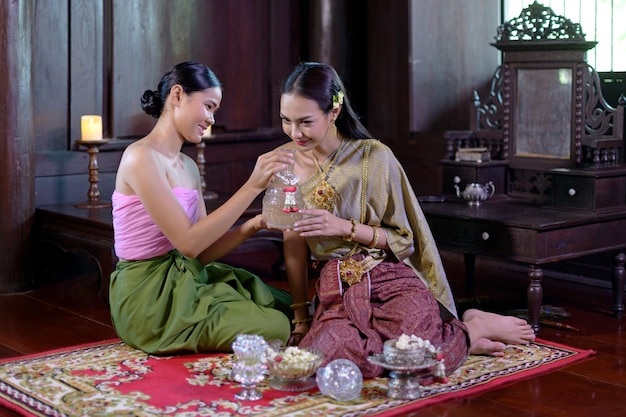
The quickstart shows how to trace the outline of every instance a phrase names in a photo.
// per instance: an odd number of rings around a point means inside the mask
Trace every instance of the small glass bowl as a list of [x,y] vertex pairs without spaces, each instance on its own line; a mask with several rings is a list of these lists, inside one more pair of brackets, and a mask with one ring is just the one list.
[[[270,382],[270,387],[278,390],[287,391],[304,391],[316,387],[316,381],[312,377],[323,362],[324,354],[316,349],[301,347],[281,347],[276,351],[276,355],[267,359],[268,370],[273,377]],[[295,360],[300,353],[306,353],[311,356],[309,360]]]
[[383,357],[386,363],[390,365],[401,366],[412,366],[424,363],[426,356],[426,348],[404,349],[400,349],[396,347],[396,343],[397,339],[391,339],[384,342],[383,349]]

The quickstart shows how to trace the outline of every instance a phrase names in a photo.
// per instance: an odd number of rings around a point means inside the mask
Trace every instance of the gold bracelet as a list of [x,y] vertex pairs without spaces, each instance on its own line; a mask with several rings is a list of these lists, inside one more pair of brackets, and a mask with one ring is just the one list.
[[292,324],[301,324],[308,323],[312,321],[312,318],[309,317],[305,319],[294,319],[292,320]]
[[368,247],[370,249],[371,249],[375,248],[378,242],[379,236],[378,228],[374,226],[372,226],[373,230],[373,238],[371,242]]
[[303,307],[308,307],[312,304],[308,301],[305,302],[290,304],[289,308],[293,310]]
[[350,220],[352,224],[351,232],[349,236],[343,238],[345,241],[350,242],[353,240],[356,234],[358,224],[356,220],[353,218],[350,219]]

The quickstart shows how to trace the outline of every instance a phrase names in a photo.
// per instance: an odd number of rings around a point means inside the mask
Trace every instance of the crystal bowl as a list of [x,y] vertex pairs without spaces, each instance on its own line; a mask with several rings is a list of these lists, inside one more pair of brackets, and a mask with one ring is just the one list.
[[275,389],[287,391],[299,391],[309,389],[316,386],[315,380],[312,376],[322,364],[324,357],[323,353],[313,348],[297,347],[280,347],[279,349],[267,357],[267,363],[268,369],[273,378],[269,385]]
[[390,365],[403,366],[409,366],[422,364],[425,360],[426,356],[426,348],[422,347],[411,349],[405,349],[397,348],[396,345],[397,339],[391,339],[384,342],[383,349],[383,356],[386,363]]

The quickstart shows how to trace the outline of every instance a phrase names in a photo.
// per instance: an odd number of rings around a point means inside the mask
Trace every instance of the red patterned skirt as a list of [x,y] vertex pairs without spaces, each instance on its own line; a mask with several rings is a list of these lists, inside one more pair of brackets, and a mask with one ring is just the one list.
[[325,263],[320,272],[317,297],[319,301],[310,329],[299,345],[317,348],[325,353],[325,365],[334,359],[343,358],[351,360],[359,367],[365,378],[380,376],[384,369],[367,361],[367,356],[382,352],[384,340],[397,338],[403,334],[417,336],[429,341],[440,349],[445,359],[446,373],[450,373],[463,363],[469,354],[470,343],[467,327],[459,320],[452,317],[443,320],[439,304],[431,292],[410,267],[402,262],[384,261],[363,276],[361,281],[349,287],[339,279],[337,259]]

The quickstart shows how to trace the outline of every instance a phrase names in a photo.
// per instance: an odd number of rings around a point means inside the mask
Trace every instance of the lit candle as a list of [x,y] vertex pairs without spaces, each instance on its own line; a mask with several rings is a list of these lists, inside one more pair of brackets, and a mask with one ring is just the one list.
[[208,138],[212,135],[211,134],[212,125],[210,125],[204,130],[203,135],[204,138]]
[[98,115],[82,115],[81,118],[81,139],[86,141],[93,140],[103,140],[102,117]]

